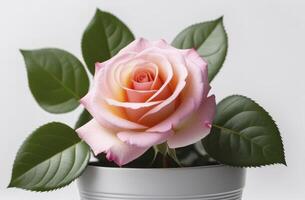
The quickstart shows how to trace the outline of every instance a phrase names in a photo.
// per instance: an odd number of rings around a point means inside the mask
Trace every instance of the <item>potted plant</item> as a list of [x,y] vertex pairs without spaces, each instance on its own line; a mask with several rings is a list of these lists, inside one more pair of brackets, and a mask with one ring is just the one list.
[[[81,103],[85,108],[73,128],[59,122],[48,123],[35,130],[26,140],[19,150],[14,163],[12,177],[9,186],[34,191],[49,191],[64,187],[79,177],[78,185],[82,200],[120,199],[240,199],[245,181],[245,168],[262,166],[277,163],[286,164],[279,130],[270,115],[254,101],[247,97],[239,95],[232,95],[222,100],[216,105],[215,95],[210,92],[210,83],[222,67],[227,53],[228,41],[222,18],[193,25],[180,32],[170,45],[164,40],[151,41],[141,38],[135,39],[132,33],[123,22],[111,14],[98,9],[95,15],[83,34],[82,43],[82,54],[88,70],[94,77],[89,91],[89,80],[84,66],[76,57],[66,51],[54,48],[49,48],[34,50],[21,50],[26,66],[30,90],[38,104],[47,112],[59,114],[75,110]],[[93,155],[90,161],[91,150]]]

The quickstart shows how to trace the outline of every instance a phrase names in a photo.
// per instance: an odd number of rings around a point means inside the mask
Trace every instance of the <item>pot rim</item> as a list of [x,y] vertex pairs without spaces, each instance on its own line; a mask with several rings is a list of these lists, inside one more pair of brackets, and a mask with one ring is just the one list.
[[237,198],[241,195],[245,182],[246,169],[242,168],[232,167],[221,164],[205,166],[201,166],[178,168],[123,168],[94,166],[90,164],[78,181],[78,187],[83,200],[96,199],[96,200],[109,199],[152,199],[159,200],[170,199],[174,200],[181,199],[228,199]]
[[[178,171],[188,170],[195,169],[193,170],[200,169],[222,168],[224,168],[228,167],[235,168],[235,167],[222,164],[209,165],[205,166],[184,167],[170,168],[133,168],[115,167],[111,167],[97,166],[92,164],[94,163],[90,162],[87,167],[90,168],[101,169],[109,171],[167,171],[180,170]],[[241,167],[240,167],[240,169],[245,169]]]

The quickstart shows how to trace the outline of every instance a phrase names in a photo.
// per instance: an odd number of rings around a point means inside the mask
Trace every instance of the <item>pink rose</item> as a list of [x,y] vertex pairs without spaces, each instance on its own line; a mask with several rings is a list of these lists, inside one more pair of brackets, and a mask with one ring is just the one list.
[[95,154],[105,153],[108,160],[113,161],[119,165],[124,165],[140,156],[152,146],[166,142],[170,148],[177,148],[192,144],[205,137],[210,131],[211,125],[215,112],[215,95],[207,97],[210,89],[207,73],[207,64],[194,49],[182,50],[172,47],[163,40],[150,42],[144,39],[137,39],[119,52],[116,56],[105,62],[96,64],[96,70],[94,78],[94,85],[87,95],[80,100],[93,117],[91,121],[76,130],[79,135],[92,149]]

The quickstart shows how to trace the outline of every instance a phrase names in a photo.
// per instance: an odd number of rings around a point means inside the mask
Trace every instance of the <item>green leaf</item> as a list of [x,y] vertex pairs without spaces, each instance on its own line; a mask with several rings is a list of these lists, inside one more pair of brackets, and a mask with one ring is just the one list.
[[109,59],[115,55],[124,47],[134,40],[134,36],[125,24],[116,17],[109,13],[97,9],[95,15],[86,29],[83,35],[82,40],[82,51],[83,57],[86,63],[88,68],[92,74],[94,74],[95,68],[95,63],[104,61]]
[[92,119],[92,117],[89,112],[88,112],[85,108],[79,117],[75,125],[75,129],[76,129],[82,126],[88,122]]
[[90,155],[89,147],[82,141],[78,137],[74,130],[63,124],[54,122],[44,125],[31,134],[22,145],[18,152],[14,163],[11,181],[8,187],[15,187],[35,191],[48,191],[63,187],[67,185],[82,174],[88,163]]
[[89,86],[89,81],[85,69],[79,60],[71,54],[65,51],[58,49],[41,49],[32,51],[20,50],[23,56],[26,64],[29,86],[34,97],[40,106],[45,110],[52,113],[64,113],[75,109],[79,104],[79,99],[87,93]]
[[286,164],[285,159],[283,146],[280,133],[275,123],[268,113],[254,101],[246,97],[237,95],[233,95],[226,98],[217,105],[217,111],[211,132],[203,141],[203,144],[208,154],[221,163],[234,166],[245,167],[254,167],[271,164],[279,163]]
[[175,149],[177,158],[181,164],[181,165],[185,167],[204,166],[217,164],[217,162],[208,155],[203,148],[201,141],[200,141],[196,143],[185,147]]
[[227,53],[228,43],[227,35],[223,25],[223,19],[222,17],[216,20],[207,22],[200,23],[190,26],[184,30],[176,37],[172,43],[172,45],[178,48],[185,49],[195,48],[201,56],[209,63],[208,72],[209,81],[212,81],[213,79],[219,71],[223,64]]

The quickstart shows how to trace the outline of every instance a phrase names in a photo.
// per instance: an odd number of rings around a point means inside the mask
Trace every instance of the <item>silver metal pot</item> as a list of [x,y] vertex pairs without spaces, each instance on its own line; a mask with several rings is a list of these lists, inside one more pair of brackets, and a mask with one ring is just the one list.
[[93,166],[88,166],[83,175],[78,180],[78,184],[81,200],[134,200],[138,199],[145,200],[166,200],[170,199],[175,200],[238,200],[242,199],[242,192],[245,182],[245,178],[246,170],[242,168],[235,168],[222,165],[215,165],[213,166],[193,167],[183,168],[145,169],[123,168],[113,168]]

